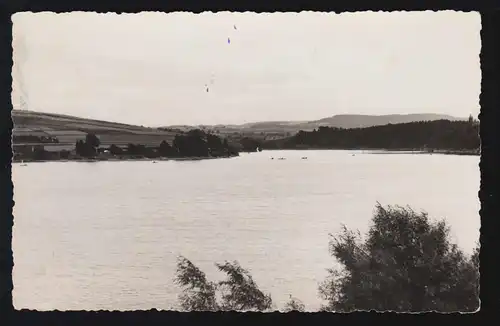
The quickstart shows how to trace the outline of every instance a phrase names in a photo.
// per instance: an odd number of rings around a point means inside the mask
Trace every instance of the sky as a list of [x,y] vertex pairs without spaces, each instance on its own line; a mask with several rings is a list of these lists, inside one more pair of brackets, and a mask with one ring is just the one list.
[[314,120],[339,114],[374,114],[440,113],[461,117],[478,114],[481,72],[479,63],[481,23],[479,13],[439,12],[369,12],[336,14],[315,12],[258,14],[225,12],[194,14],[182,12],[173,13],[103,14],[89,12],[55,13],[16,13],[13,17],[13,103],[15,109],[22,107],[28,110],[66,114],[89,118],[149,126],[212,124],[236,124],[259,121]]

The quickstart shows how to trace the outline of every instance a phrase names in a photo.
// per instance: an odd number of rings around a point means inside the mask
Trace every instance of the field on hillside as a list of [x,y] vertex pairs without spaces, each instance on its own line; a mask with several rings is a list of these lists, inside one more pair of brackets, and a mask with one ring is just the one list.
[[164,131],[152,128],[102,121],[59,115],[17,110],[12,112],[13,119],[14,123],[13,136],[25,136],[48,137],[57,138],[60,144],[75,144],[77,140],[84,140],[87,133],[94,133],[99,137],[103,145],[125,145],[129,143],[152,145],[157,145],[164,140],[171,143],[176,133],[171,131]]
[[36,112],[31,111],[13,110],[12,115],[14,121],[14,125],[25,125],[53,127],[60,129],[66,129],[81,128],[85,129],[90,128],[123,131],[143,131],[154,130],[154,129],[145,127],[125,124],[112,122],[88,119],[83,118],[57,114]]

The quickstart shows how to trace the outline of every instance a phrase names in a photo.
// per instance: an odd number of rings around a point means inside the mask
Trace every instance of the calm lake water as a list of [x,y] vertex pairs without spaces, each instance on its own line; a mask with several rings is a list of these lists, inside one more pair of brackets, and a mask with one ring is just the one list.
[[341,224],[366,232],[377,201],[384,205],[410,205],[416,210],[425,210],[434,218],[446,218],[452,228],[453,239],[467,252],[471,251],[479,236],[479,156],[465,156],[409,154],[375,154],[347,151],[267,151],[259,153],[244,154],[236,158],[186,162],[162,161],[155,164],[142,161],[85,163],[79,162],[30,163],[26,166],[13,165],[15,225],[13,230],[14,268],[14,304],[17,309],[28,308],[41,310],[96,309],[177,309],[178,288],[173,284],[177,255],[184,255],[215,280],[222,278],[213,263],[236,260],[250,271],[260,288],[271,294],[277,308],[282,308],[291,294],[303,301],[308,310],[317,310],[322,302],[318,295],[318,285],[327,275],[326,269],[336,265],[328,252],[328,234],[339,231]]

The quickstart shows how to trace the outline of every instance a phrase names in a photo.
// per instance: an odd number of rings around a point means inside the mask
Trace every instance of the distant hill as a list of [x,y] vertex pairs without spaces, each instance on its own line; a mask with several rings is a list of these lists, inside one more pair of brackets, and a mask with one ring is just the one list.
[[318,120],[310,121],[274,121],[249,123],[238,125],[224,125],[202,126],[171,126],[170,128],[188,129],[193,128],[201,128],[217,130],[221,133],[231,133],[235,132],[250,133],[295,133],[300,130],[307,131],[311,131],[321,126],[329,127],[344,128],[348,129],[353,128],[362,128],[389,124],[393,124],[423,121],[448,120],[452,121],[463,120],[467,118],[460,118],[447,115],[437,114],[428,114],[384,115],[336,115]]
[[408,114],[404,115],[398,114],[392,115],[337,115],[307,123],[312,126],[325,126],[349,129],[352,128],[360,128],[391,124],[405,123],[421,121],[425,121],[448,120],[453,121],[462,120],[466,120],[466,118],[459,118],[447,115],[437,114]]
[[52,137],[58,138],[61,143],[74,143],[79,139],[84,138],[86,133],[93,133],[99,136],[103,144],[125,144],[130,143],[157,144],[163,140],[171,142],[175,134],[195,128],[215,131],[222,135],[244,134],[249,136],[256,135],[265,135],[265,139],[282,138],[294,134],[300,130],[311,131],[321,126],[344,128],[350,128],[369,127],[373,126],[421,121],[448,120],[454,121],[467,119],[445,115],[435,114],[383,115],[338,115],[313,121],[268,121],[249,123],[238,125],[188,126],[171,126],[164,128],[153,128],[77,117],[66,115],[19,110],[13,110],[12,114],[14,122],[14,135],[22,136],[28,135]]

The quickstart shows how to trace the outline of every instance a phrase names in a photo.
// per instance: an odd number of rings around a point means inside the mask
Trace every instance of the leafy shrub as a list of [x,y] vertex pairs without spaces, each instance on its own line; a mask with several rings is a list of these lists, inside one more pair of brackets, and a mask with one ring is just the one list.
[[337,236],[332,236],[330,243],[330,252],[343,267],[339,269],[330,269],[328,278],[320,287],[320,294],[329,303],[322,308],[328,311],[341,311],[366,310],[410,312],[431,311],[449,312],[478,310],[479,302],[479,247],[469,258],[449,240],[449,228],[444,221],[431,222],[426,213],[417,213],[409,208],[389,206],[385,208],[377,204],[371,227],[364,242],[359,234],[345,229]]
[[[176,283],[183,287],[183,291],[180,297],[181,309],[188,311],[265,311],[270,309],[272,305],[272,301],[270,296],[263,293],[258,287],[247,270],[243,269],[237,262],[220,264],[216,264],[219,270],[223,272],[227,275],[226,279],[217,283],[213,282],[207,280],[205,274],[189,260],[183,257],[178,258],[176,277]],[[216,298],[220,297],[220,303]]]
[[[444,221],[431,222],[425,212],[416,213],[411,208],[384,206],[377,204],[370,229],[364,241],[359,231],[355,232],[344,227],[342,232],[336,236],[331,236],[330,245],[330,253],[341,265],[340,269],[329,269],[329,275],[319,288],[320,295],[327,303],[321,309],[325,311],[347,312],[357,310],[366,310],[408,312],[436,311],[443,312],[472,312],[479,308],[479,246],[469,258],[449,238],[449,228]],[[190,311],[248,310],[252,311],[269,311],[272,306],[271,297],[260,290],[247,270],[243,269],[237,262],[217,264],[218,269],[226,274],[226,279],[217,283],[208,281],[204,273],[184,257],[180,257],[177,266],[176,282],[184,288],[180,298],[182,309]],[[285,307],[285,311],[305,311],[304,304],[291,296]]]

